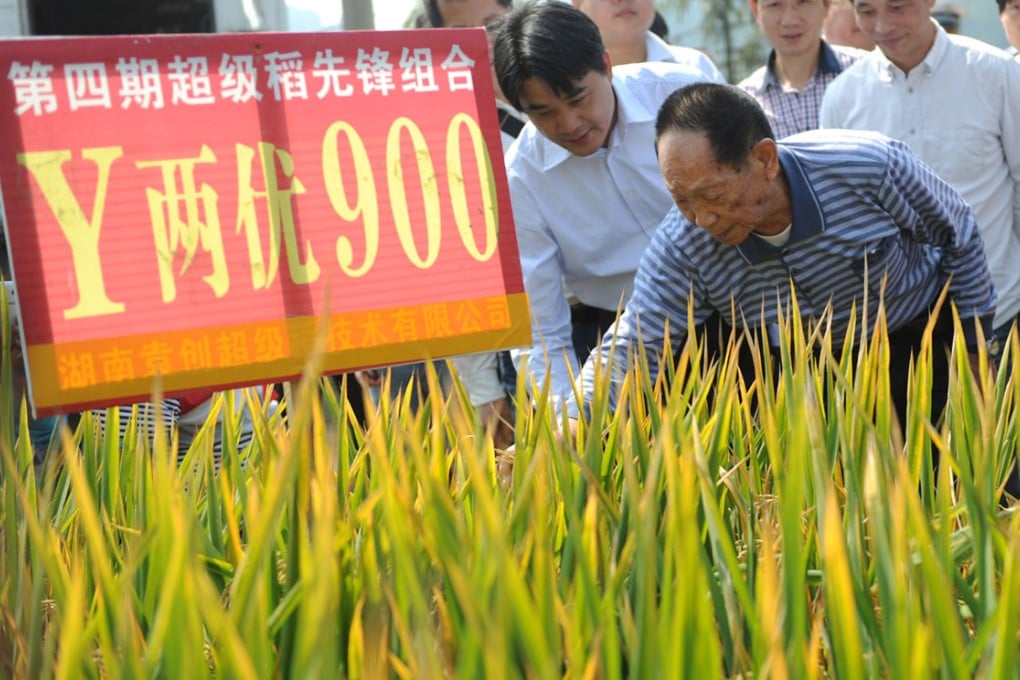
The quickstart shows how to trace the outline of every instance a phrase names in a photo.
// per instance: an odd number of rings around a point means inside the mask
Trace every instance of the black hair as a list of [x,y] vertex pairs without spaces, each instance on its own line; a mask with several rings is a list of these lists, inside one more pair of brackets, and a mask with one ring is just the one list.
[[602,75],[607,73],[604,59],[605,48],[597,26],[588,16],[566,2],[553,1],[543,3],[531,2],[512,12],[505,17],[495,39],[494,48],[494,68],[499,85],[510,104],[521,110],[520,94],[525,80],[538,78],[559,96],[569,96],[576,88],[576,84],[594,70]]
[[9,255],[2,223],[0,225],[0,275],[5,281],[10,280],[11,268],[10,269]]
[[410,27],[415,29],[430,28],[433,26],[429,18],[429,13],[423,8],[419,8],[414,14],[410,22]]
[[1005,10],[1006,5],[1008,1],[1009,0],[996,0],[999,14],[1002,14]]
[[722,164],[737,168],[742,166],[752,148],[763,138],[775,139],[772,128],[762,108],[750,95],[735,86],[714,83],[700,82],[683,87],[670,94],[659,109],[655,127],[656,148],[661,137],[668,132],[680,130],[701,132],[705,134],[717,161]]
[[649,29],[651,31],[661,39],[668,42],[668,38],[669,28],[664,16],[657,10],[656,10],[654,19]]
[[[425,14],[428,20],[428,24],[424,27],[444,27],[445,23],[439,8],[439,4],[444,0],[424,0],[424,8]],[[513,0],[497,0],[498,4],[503,7],[508,8],[512,6]]]

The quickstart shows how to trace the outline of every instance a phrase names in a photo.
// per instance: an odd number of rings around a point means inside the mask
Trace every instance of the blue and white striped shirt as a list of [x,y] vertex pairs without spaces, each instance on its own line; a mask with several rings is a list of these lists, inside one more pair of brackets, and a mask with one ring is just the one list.
[[[604,364],[611,362],[616,389],[622,380],[629,346],[641,337],[654,381],[667,326],[673,349],[682,345],[688,330],[688,298],[696,325],[717,311],[734,329],[772,327],[790,308],[792,283],[802,317],[819,319],[831,304],[832,338],[844,339],[853,307],[860,319],[866,301],[869,324],[876,318],[883,284],[885,312],[889,330],[896,330],[927,311],[951,276],[950,295],[962,318],[980,318],[987,335],[995,307],[995,294],[973,212],[957,193],[914,156],[906,145],[876,133],[825,130],[804,133],[778,142],[781,167],[790,187],[792,218],[790,239],[779,248],[752,234],[737,246],[722,244],[683,217],[676,208],[668,214],[645,253],[635,278],[634,291],[614,329],[606,334],[600,349]],[[587,404],[592,396],[596,352],[582,368],[582,393]],[[964,323],[970,345],[975,345],[973,323]],[[576,405],[568,404],[568,411],[576,416]]]

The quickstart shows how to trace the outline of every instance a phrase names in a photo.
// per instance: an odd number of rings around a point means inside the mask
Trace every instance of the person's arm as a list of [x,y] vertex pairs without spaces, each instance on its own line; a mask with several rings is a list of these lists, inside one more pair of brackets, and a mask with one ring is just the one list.
[[1000,113],[1001,129],[1001,142],[1013,187],[1013,228],[1015,233],[1020,235],[1020,114],[1020,68],[1015,68],[1015,64],[1008,64],[1006,69],[1005,86],[1002,93],[1002,101]]
[[572,396],[566,403],[568,417],[578,419],[583,411],[587,415],[599,382],[597,374],[609,373],[609,409],[615,408],[627,372],[631,367],[628,353],[639,351],[642,345],[645,352],[642,358],[647,365],[651,380],[655,382],[661,369],[662,352],[667,330],[673,352],[677,353],[687,337],[689,325],[688,302],[692,304],[694,324],[702,323],[712,312],[694,274],[698,268],[690,259],[683,235],[685,221],[674,208],[666,217],[643,256],[636,275],[633,294],[613,327],[606,332],[600,347],[591,353],[581,370],[580,381],[581,403]]
[[508,447],[513,441],[513,431],[510,425],[511,406],[498,374],[496,352],[482,352],[474,354],[456,356],[451,359],[473,407],[477,410],[479,418],[484,425],[492,428],[494,445],[499,449]]
[[522,179],[511,174],[510,187],[524,284],[529,299],[532,321],[533,344],[527,359],[527,368],[540,390],[548,375],[551,395],[564,398],[571,390],[570,367],[576,374],[577,366],[572,339],[570,309],[564,293],[563,280],[564,271],[562,255],[557,242],[546,224],[538,205]]

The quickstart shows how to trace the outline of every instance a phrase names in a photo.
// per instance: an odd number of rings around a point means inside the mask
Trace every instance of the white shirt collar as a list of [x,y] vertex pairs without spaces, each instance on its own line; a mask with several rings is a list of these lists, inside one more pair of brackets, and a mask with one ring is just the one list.
[[645,40],[646,56],[645,61],[652,62],[658,61],[669,62],[675,61],[675,57],[669,48],[669,44],[650,31],[647,31]]
[[[911,73],[917,71],[926,77],[931,77],[945,55],[950,42],[950,38],[943,28],[934,19],[930,19],[936,30],[935,39],[932,46],[920,64],[911,69]],[[895,78],[897,73],[907,76],[902,70],[887,58],[880,48],[876,48],[873,52],[877,60],[880,74],[886,82],[890,82]]]
[[[606,149],[612,149],[620,137],[619,132],[622,128],[636,124],[645,123],[655,118],[657,112],[649,110],[633,99],[628,95],[626,87],[621,87],[618,76],[613,76],[613,88],[616,104],[616,121],[609,135],[609,143]],[[535,144],[539,151],[544,162],[543,167],[549,169],[566,161],[575,156],[566,149],[545,137],[536,127],[535,132]],[[596,154],[605,151],[601,149]]]

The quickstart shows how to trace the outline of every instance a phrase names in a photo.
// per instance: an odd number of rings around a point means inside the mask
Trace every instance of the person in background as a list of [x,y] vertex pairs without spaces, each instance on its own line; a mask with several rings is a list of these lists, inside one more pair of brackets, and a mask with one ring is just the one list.
[[[493,58],[492,49],[494,37],[502,19],[512,8],[514,0],[425,0],[424,7],[431,27],[485,27],[489,42],[489,57],[491,68]],[[510,105],[503,94],[493,71],[493,81],[504,149],[507,150],[526,122],[526,117]]]
[[948,34],[960,34],[964,11],[962,7],[958,5],[950,3],[951,4],[940,4],[935,6],[931,13],[932,18],[936,20]]
[[[122,447],[128,435],[131,419],[134,418],[137,445],[145,449],[152,449],[157,433],[172,443],[174,433],[178,434],[176,456],[179,462],[183,460],[211,416],[214,402],[220,393],[212,390],[192,390],[165,397],[158,401],[139,402],[92,410],[92,416],[98,425],[98,433],[105,435],[112,433],[111,416],[116,418],[118,435]],[[236,438],[236,451],[241,452],[250,444],[254,435],[254,420],[243,389],[235,389],[231,400],[225,400],[222,411],[218,413],[213,429],[211,442],[213,458],[218,466],[222,456],[225,438],[224,426],[226,409],[232,407]],[[256,387],[255,398],[262,398],[263,387]],[[270,402],[268,406],[270,413],[278,407],[277,402]]]
[[[516,391],[516,378],[509,352],[483,352],[458,356],[451,359],[472,405],[477,411],[483,423],[492,428],[494,447],[503,449],[509,446],[513,438],[511,402],[509,396]],[[432,27],[484,27],[489,41],[489,59],[491,68],[493,57],[493,43],[496,31],[504,17],[512,8],[512,0],[425,0],[424,9]],[[497,109],[504,152],[505,153],[524,127],[527,118],[507,102],[493,73]]]
[[[530,119],[505,159],[524,282],[531,306],[533,342],[527,367],[540,389],[548,376],[552,396],[559,399],[572,390],[571,373],[615,317],[617,308],[628,297],[638,262],[671,203],[658,171],[653,143],[655,113],[668,94],[680,86],[706,79],[706,74],[686,66],[668,63],[633,64],[615,68],[594,21],[567,3],[527,4],[505,17],[494,46],[497,79],[509,102]],[[564,285],[578,300],[571,306]]]
[[855,48],[828,44],[821,36],[822,27],[828,13],[830,0],[749,0],[750,8],[763,35],[772,47],[767,63],[737,85],[749,93],[762,106],[777,139],[818,127],[818,115],[825,89],[842,71],[866,53]]
[[1009,45],[1008,50],[1014,57],[1015,59],[1020,60],[1020,0],[996,0],[998,6],[999,16]]
[[878,131],[906,143],[917,156],[960,193],[975,212],[998,297],[993,336],[1000,349],[1020,314],[1020,113],[1020,69],[1002,50],[968,37],[948,34],[931,17],[931,0],[855,0],[859,27],[876,41],[879,48],[845,71],[827,90],[820,115],[821,127]]
[[[142,450],[152,450],[155,446],[156,438],[161,437],[171,442],[181,416],[181,401],[174,397],[165,397],[158,401],[146,401],[92,409],[90,413],[97,426],[95,431],[97,436],[104,438],[117,434],[121,448],[138,446]],[[134,424],[134,440],[130,439],[132,420]]]
[[649,29],[653,34],[668,44],[669,42],[669,28],[664,16],[662,15],[660,11],[656,10],[652,23]]
[[852,0],[830,0],[829,7],[822,29],[824,39],[831,45],[839,45],[861,49],[867,51],[874,49],[875,43],[859,30],[854,13]]
[[725,78],[708,55],[696,49],[671,45],[650,30],[657,14],[653,0],[572,0],[574,6],[592,19],[598,28],[613,65],[617,66],[633,63],[659,61],[683,64],[705,73],[707,78],[715,82],[725,82]]
[[[178,449],[182,457],[197,439],[200,431],[206,424],[211,415],[217,393],[206,392],[178,395],[181,411],[178,421]],[[224,431],[225,423],[224,413],[228,407],[233,409],[233,421],[236,425],[237,450],[241,451],[250,443],[254,435],[254,423],[244,389],[235,389],[230,391],[231,399],[224,399],[224,403],[213,428],[212,441],[212,454],[218,460],[222,455],[225,435]],[[263,388],[255,388],[254,396],[260,399],[263,395]],[[270,404],[270,409],[274,409],[276,405]]]
[[[2,222],[0,224],[0,279],[3,280],[10,318],[8,330],[11,341],[11,360],[13,396],[12,403],[3,406],[3,411],[0,416],[13,422],[15,436],[19,436],[20,420],[20,409],[27,386],[27,371],[20,341],[20,334],[17,324],[17,293],[11,277],[10,261]],[[48,449],[55,444],[60,427],[68,422],[66,416],[58,415],[33,418],[29,415],[27,432],[33,452],[34,461],[37,465],[41,464]]]
[[[825,96],[821,114],[822,127],[878,131],[905,142],[917,156],[960,193],[974,211],[999,299],[990,337],[989,352],[997,359],[1020,315],[1020,177],[1020,67],[1003,51],[969,37],[948,34],[931,16],[931,0],[855,0],[858,26],[875,40],[879,47],[833,82]],[[1007,487],[1012,497],[1020,496],[1020,474],[1015,466]]]
[[947,399],[949,368],[947,353],[955,333],[949,304],[932,320],[933,307],[947,282],[970,352],[980,351],[978,326],[988,331],[995,308],[995,292],[973,212],[956,190],[940,179],[903,144],[877,133],[816,130],[776,141],[764,111],[744,90],[731,86],[702,82],[678,90],[661,106],[655,125],[656,147],[662,175],[675,203],[647,250],[635,278],[634,292],[621,315],[582,367],[578,401],[568,400],[566,411],[576,419],[592,405],[598,364],[611,381],[609,407],[614,408],[628,368],[628,356],[641,346],[654,383],[661,368],[661,352],[668,332],[672,348],[681,347],[689,331],[689,312],[695,322],[720,313],[735,328],[760,333],[778,323],[781,312],[789,310],[794,290],[800,315],[808,322],[827,322],[838,356],[840,345],[859,342],[850,332],[851,318],[866,315],[869,329],[882,306],[888,326],[890,383],[895,409],[904,423],[911,365],[931,322],[934,329],[932,412],[937,417]]

